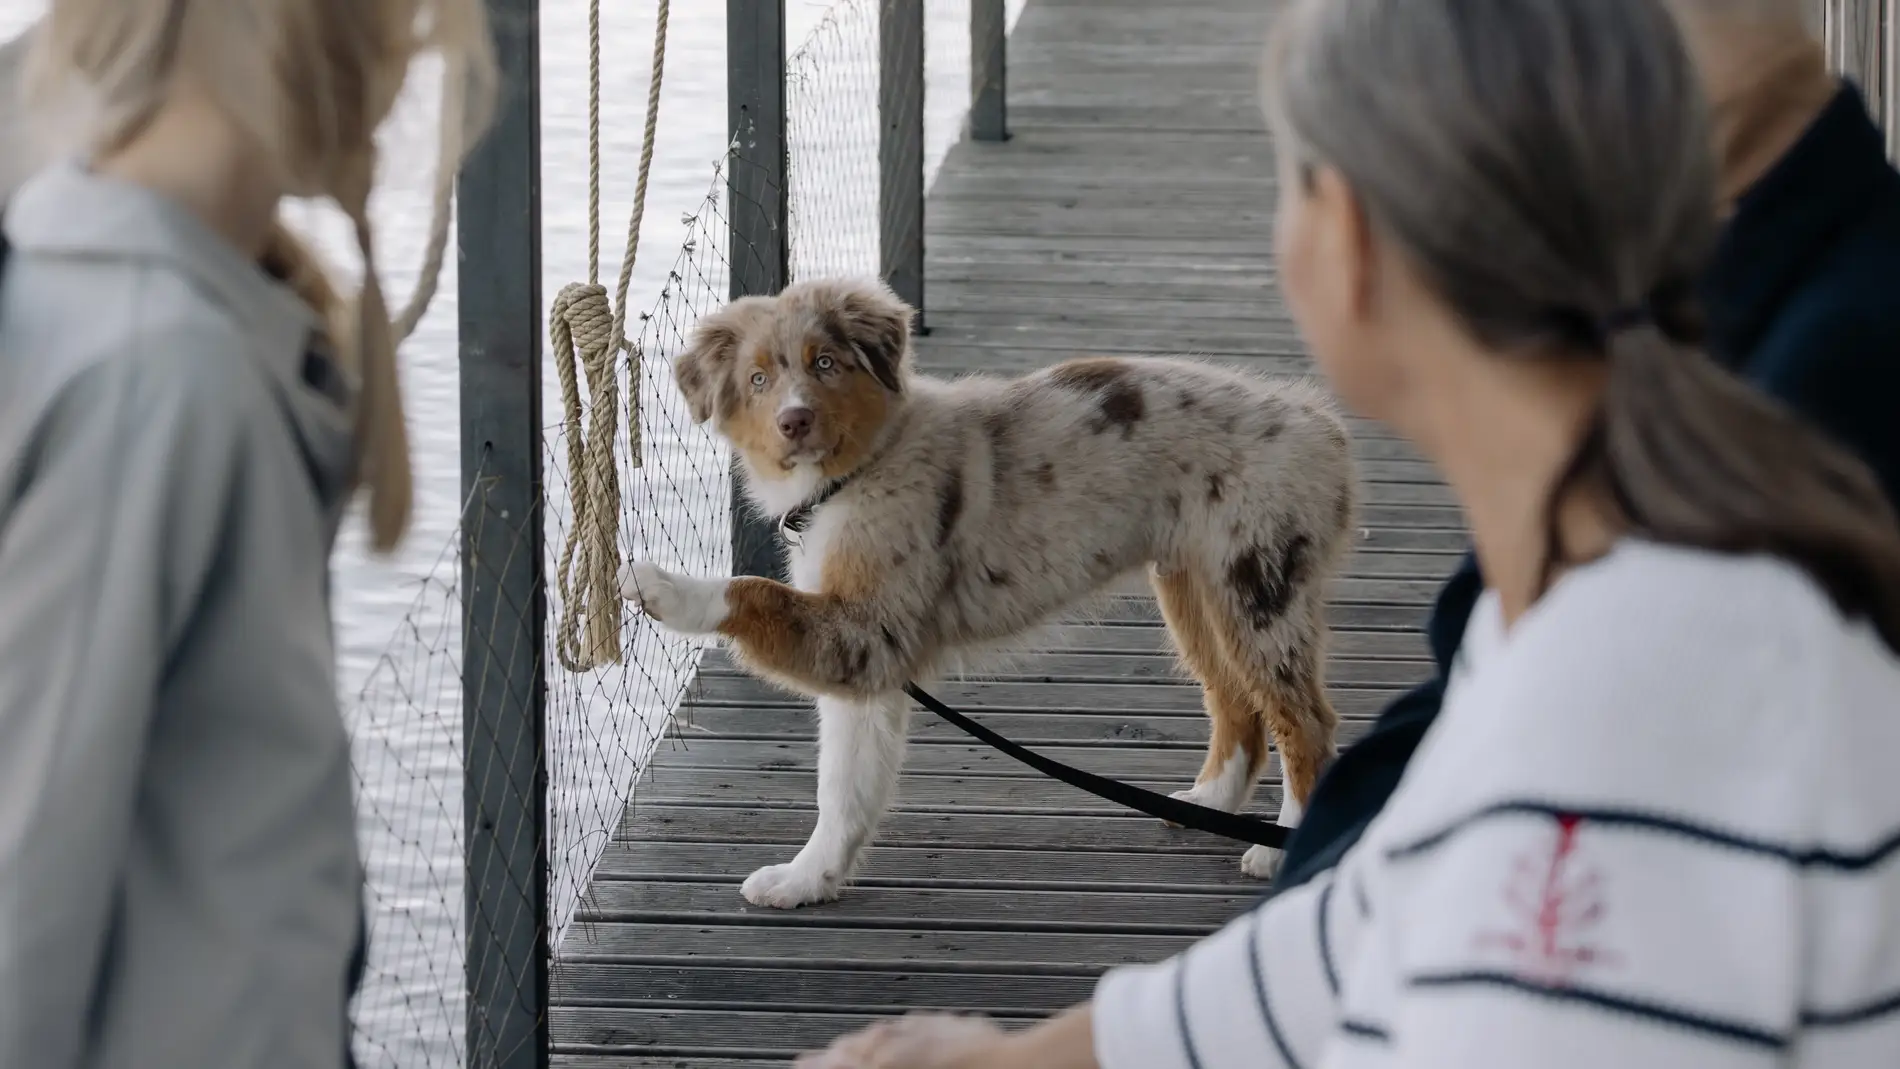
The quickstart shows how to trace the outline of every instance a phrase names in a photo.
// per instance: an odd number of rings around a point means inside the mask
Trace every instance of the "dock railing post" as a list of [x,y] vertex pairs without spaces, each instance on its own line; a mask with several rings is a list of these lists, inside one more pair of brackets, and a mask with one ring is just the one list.
[[1006,100],[1007,65],[1006,27],[1007,21],[1005,0],[971,0],[971,103],[968,122],[969,137],[978,141],[1000,142],[1008,139]]
[[924,329],[924,145],[925,53],[923,0],[881,0],[879,15],[879,206],[880,272],[897,295],[917,311],[912,328],[920,334]]
[[1887,99],[1881,120],[1887,127],[1887,156],[1900,162],[1900,0],[1887,0],[1883,6],[1883,22],[1887,31],[1881,42],[1881,78]]
[[462,479],[466,508],[462,523],[466,1002],[465,1063],[471,1069],[544,1069],[548,1064],[548,881],[544,575],[538,44],[538,0],[487,0],[499,61],[500,93],[493,125],[459,172],[457,221],[459,250],[458,295]]
[[[728,103],[730,146],[728,169],[730,244],[730,298],[777,294],[789,281],[788,215],[788,179],[786,131],[784,0],[727,0]],[[742,502],[735,456],[732,500],[733,574],[778,577],[783,570],[773,528],[754,515]]]

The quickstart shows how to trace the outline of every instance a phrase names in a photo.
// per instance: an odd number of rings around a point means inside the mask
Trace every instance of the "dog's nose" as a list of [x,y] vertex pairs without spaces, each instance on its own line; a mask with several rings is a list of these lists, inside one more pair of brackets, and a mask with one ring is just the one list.
[[814,415],[811,409],[803,407],[783,409],[777,416],[778,428],[785,439],[795,442],[808,434],[812,427]]

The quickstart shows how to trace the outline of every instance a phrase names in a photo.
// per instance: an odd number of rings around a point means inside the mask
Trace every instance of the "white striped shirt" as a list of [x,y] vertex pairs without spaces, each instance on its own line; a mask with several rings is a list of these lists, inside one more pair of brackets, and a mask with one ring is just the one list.
[[1900,1066],[1900,663],[1865,625],[1845,623],[1817,587],[1787,564],[1629,542],[1566,577],[1506,633],[1492,593],[1476,609],[1441,713],[1385,810],[1333,873],[1278,896],[1170,962],[1109,972],[1095,993],[1095,1043],[1103,1069],[1355,1069],[1394,1066],[1685,1069],[1774,1066],[1828,1069]]

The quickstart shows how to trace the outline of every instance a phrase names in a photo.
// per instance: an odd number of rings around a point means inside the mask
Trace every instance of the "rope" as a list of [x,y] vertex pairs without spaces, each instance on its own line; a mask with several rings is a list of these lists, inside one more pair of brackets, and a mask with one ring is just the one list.
[[[617,590],[619,520],[622,502],[614,447],[620,406],[615,361],[623,351],[629,354],[628,429],[632,466],[641,467],[640,406],[641,354],[625,337],[627,294],[636,258],[657,128],[670,0],[659,0],[641,158],[626,245],[614,301],[599,282],[601,154],[600,0],[590,0],[589,193],[589,279],[562,287],[552,306],[549,329],[564,406],[572,519],[557,568],[557,586],[562,602],[556,645],[558,660],[570,671],[585,671],[607,663],[621,663],[622,602]],[[589,403],[583,405],[578,382],[585,374]]]

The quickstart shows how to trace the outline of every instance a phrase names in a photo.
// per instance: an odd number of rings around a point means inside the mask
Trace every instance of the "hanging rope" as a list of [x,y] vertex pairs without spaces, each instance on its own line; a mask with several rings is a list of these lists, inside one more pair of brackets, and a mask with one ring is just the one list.
[[[589,194],[589,281],[564,285],[552,305],[549,330],[564,407],[572,519],[557,568],[557,587],[563,604],[555,645],[560,663],[573,672],[621,661],[622,600],[618,594],[620,486],[614,449],[620,404],[616,360],[623,351],[629,354],[628,429],[633,467],[641,466],[640,410],[641,354],[626,339],[627,293],[636,260],[657,126],[670,0],[659,0],[642,150],[632,213],[616,292],[612,302],[599,282],[601,154],[600,0],[590,0]],[[589,403],[583,406],[578,382],[585,374]]]

